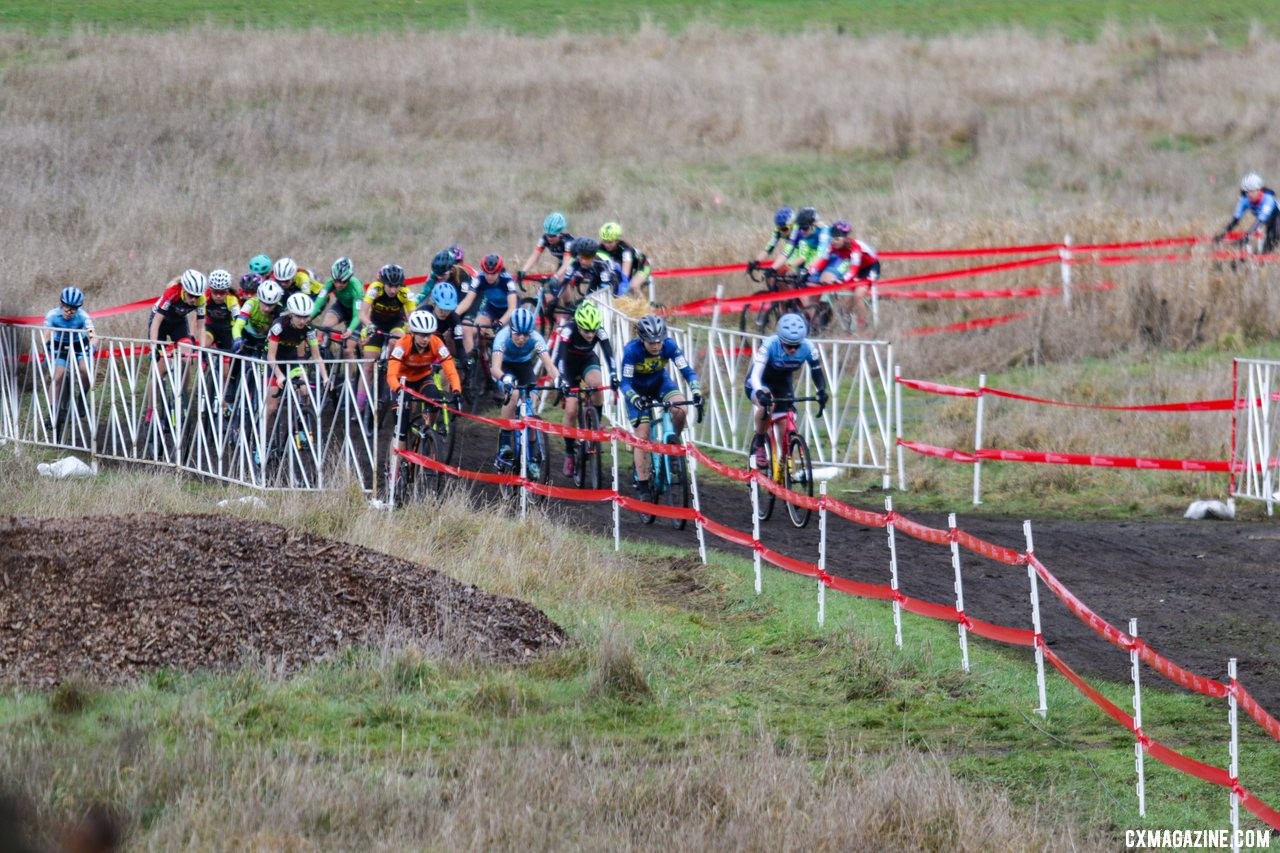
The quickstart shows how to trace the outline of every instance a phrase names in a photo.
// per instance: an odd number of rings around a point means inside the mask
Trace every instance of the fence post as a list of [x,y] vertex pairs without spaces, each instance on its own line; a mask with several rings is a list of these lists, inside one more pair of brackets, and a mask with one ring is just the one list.
[[956,513],[950,513],[948,521],[950,544],[954,574],[954,586],[956,597],[956,610],[962,620],[958,623],[958,629],[962,659],[962,668],[965,673],[970,673],[970,668],[967,637],[967,629],[964,623],[964,611],[963,590],[956,520]]
[[818,586],[818,626],[823,628],[825,621],[825,585],[823,578],[826,572],[827,534],[827,484],[825,480],[819,482],[820,493],[819,508],[819,550],[818,565],[819,569]]
[[1034,549],[1031,522],[1024,519],[1024,532],[1026,544],[1027,566],[1030,588],[1030,597],[1032,609],[1032,621],[1034,637],[1034,650],[1037,674],[1038,706],[1033,710],[1043,718],[1047,718],[1047,706],[1043,643],[1038,590],[1038,578],[1032,560]]
[[895,423],[896,431],[897,466],[899,486],[899,491],[906,491],[904,464],[904,451],[902,443],[902,395],[900,382],[901,368],[895,364],[894,369],[895,409],[896,413]]
[[899,650],[903,647],[901,613],[901,604],[898,599],[899,585],[893,505],[891,496],[886,496],[885,500],[887,537],[890,555],[891,587],[894,593],[893,604],[893,615],[895,630],[895,643]]
[[879,323],[878,293],[875,281],[872,281],[869,286],[871,307],[872,325],[873,329],[878,328]]
[[1137,643],[1138,639],[1138,626],[1136,618],[1130,618],[1129,623],[1129,632],[1133,642],[1130,649],[1132,679],[1134,687],[1133,702],[1135,727],[1137,739],[1135,743],[1135,766],[1137,777],[1137,793],[1140,816],[1145,817],[1145,782],[1143,737],[1140,686],[1140,663]]
[[979,375],[975,435],[975,446],[972,503],[976,506],[981,504],[980,490],[981,478],[981,459],[979,455],[982,448],[984,420],[985,398],[985,389],[986,373]]
[[[759,483],[753,476],[751,484],[752,529],[754,568],[755,575],[754,588],[757,595],[762,594],[762,567],[760,551],[757,547],[760,541],[759,492]],[[751,470],[755,472],[754,461]]]
[[1229,774],[1232,784],[1230,796],[1230,817],[1233,853],[1240,851],[1239,840],[1239,796],[1235,790],[1238,774],[1238,704],[1234,690],[1237,676],[1237,658],[1229,658],[1228,673],[1231,688],[1228,692],[1230,737],[1229,750]]
[[1231,416],[1231,429],[1229,477],[1228,496],[1234,496],[1236,489],[1236,471],[1238,424],[1238,417],[1240,402],[1238,379],[1239,358],[1233,357],[1232,364],[1232,374],[1231,389],[1233,401],[1233,406]]
[[685,467],[690,482],[692,502],[696,514],[695,519],[696,532],[698,541],[700,559],[703,565],[707,564],[706,542],[702,519],[700,500],[696,474],[697,462],[692,453],[693,445],[692,439],[687,439],[684,444],[686,450]]
[[1061,269],[1061,277],[1064,307],[1070,308],[1072,303],[1072,269],[1071,237],[1068,233],[1064,238],[1063,246],[1059,250]]
[[[519,440],[520,466],[520,515],[522,520],[527,517],[528,501],[527,485],[528,481],[528,461],[529,451],[527,444],[530,436],[525,424],[523,408],[521,408],[519,416],[519,428],[513,436],[513,441]],[[547,464],[545,458],[542,464]]]
[[610,441],[612,461],[612,481],[614,494],[613,507],[613,525],[615,552],[620,551],[620,512],[619,499],[621,495],[619,479],[619,456],[617,427],[610,430],[611,437]]

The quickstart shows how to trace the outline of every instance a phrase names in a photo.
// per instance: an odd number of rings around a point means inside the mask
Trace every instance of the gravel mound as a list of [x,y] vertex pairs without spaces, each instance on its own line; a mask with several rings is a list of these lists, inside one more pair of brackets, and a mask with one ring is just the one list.
[[472,656],[499,662],[519,662],[566,643],[566,633],[536,608],[515,599],[492,595],[420,565],[363,548],[269,524],[215,515],[166,516],[148,514],[67,519],[0,518],[0,682],[44,688],[77,674],[116,684],[160,668],[226,670],[250,656],[289,672],[348,647],[380,643],[387,634],[454,657]]

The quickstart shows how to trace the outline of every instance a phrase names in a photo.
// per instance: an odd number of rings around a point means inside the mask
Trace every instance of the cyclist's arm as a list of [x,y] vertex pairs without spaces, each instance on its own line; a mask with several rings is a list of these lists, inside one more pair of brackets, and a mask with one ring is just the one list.
[[331,301],[336,300],[336,296],[331,289],[331,283],[326,282],[316,295],[313,309],[309,316],[309,320],[314,320],[325,312],[328,308]]
[[561,377],[561,373],[557,366],[552,360],[548,352],[544,351],[539,353],[539,359],[543,366],[550,380],[553,385],[558,383]]
[[466,314],[474,303],[477,298],[477,293],[475,289],[469,289],[464,291],[463,297],[456,310],[461,317]]
[[443,341],[437,337],[433,337],[432,344],[440,355],[440,363],[452,393],[459,394],[462,390],[461,378],[457,370],[456,363]]
[[393,392],[398,391],[403,381],[403,365],[401,359],[398,355],[402,352],[403,344],[396,347],[387,359],[386,374],[386,379],[388,386]]
[[520,273],[528,273],[533,267],[544,250],[542,245],[538,243],[520,269]]
[[604,384],[609,385],[613,384],[618,375],[612,344],[611,340],[606,337],[598,339],[598,344],[604,357],[603,365],[605,369]]
[[498,322],[502,325],[506,325],[509,321],[513,313],[517,310],[519,301],[518,296],[514,289],[515,286],[513,282],[507,296],[507,306],[506,310],[501,316]]
[[373,296],[372,293],[373,288],[370,288],[362,299],[360,303],[358,314],[360,324],[368,328],[371,324]]
[[766,388],[763,377],[768,358],[767,347],[773,338],[769,338],[759,344],[753,354],[751,371],[747,384],[753,395],[756,391]]
[[278,340],[273,338],[269,338],[267,349],[267,359],[268,367],[282,383],[286,378],[277,360]]
[[682,375],[692,389],[700,388],[700,381],[696,372],[679,346],[669,338],[668,339],[671,343],[672,351],[669,357],[670,361],[675,364],[676,368]]
[[504,355],[501,350],[496,349],[492,352],[490,371],[492,377],[496,380],[501,380],[503,376],[503,365]]
[[153,311],[148,332],[148,336],[150,341],[154,342],[158,341],[159,329],[163,322],[163,315],[158,311]]
[[319,345],[318,337],[314,330],[308,328],[307,333],[306,342],[310,352],[310,359],[319,366],[319,374],[321,379],[327,383],[329,378],[328,373],[327,366],[323,359]]

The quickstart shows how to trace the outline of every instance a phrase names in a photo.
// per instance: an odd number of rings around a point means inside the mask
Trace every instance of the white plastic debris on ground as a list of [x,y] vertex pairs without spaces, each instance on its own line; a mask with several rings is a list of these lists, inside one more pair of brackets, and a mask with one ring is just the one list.
[[268,504],[259,497],[250,495],[234,499],[224,499],[217,502],[217,506],[225,508],[236,504],[249,506],[255,508],[266,508]]
[[394,509],[394,503],[386,502],[376,498],[371,498],[368,502],[369,507],[376,510],[390,510]]
[[91,465],[75,457],[65,457],[53,463],[38,463],[37,468],[40,475],[56,478],[87,477],[97,475],[98,467],[96,461]]
[[1204,519],[1231,520],[1235,519],[1235,504],[1234,499],[1230,499],[1225,502],[1218,500],[1197,500],[1192,502],[1184,514],[1184,518],[1200,520]]

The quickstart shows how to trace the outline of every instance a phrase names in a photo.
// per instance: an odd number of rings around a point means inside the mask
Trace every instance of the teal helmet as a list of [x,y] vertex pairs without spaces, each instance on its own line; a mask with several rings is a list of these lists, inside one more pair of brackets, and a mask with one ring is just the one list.
[[557,235],[563,232],[567,227],[567,221],[565,216],[559,212],[553,212],[546,217],[543,223],[543,230],[545,234],[552,235]]
[[248,265],[249,271],[263,277],[271,274],[273,263],[271,258],[264,254],[259,254],[251,258]]

